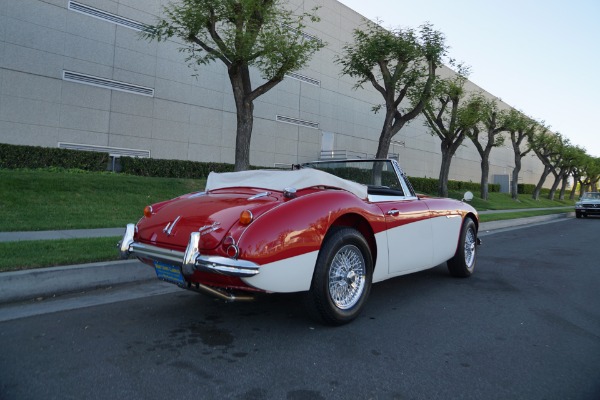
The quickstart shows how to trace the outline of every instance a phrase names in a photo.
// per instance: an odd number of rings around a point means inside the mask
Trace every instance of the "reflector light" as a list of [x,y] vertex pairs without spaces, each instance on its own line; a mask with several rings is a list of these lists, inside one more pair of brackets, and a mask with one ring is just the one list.
[[251,211],[249,210],[245,210],[241,213],[240,218],[240,222],[242,225],[246,225],[250,224],[253,220],[253,215]]

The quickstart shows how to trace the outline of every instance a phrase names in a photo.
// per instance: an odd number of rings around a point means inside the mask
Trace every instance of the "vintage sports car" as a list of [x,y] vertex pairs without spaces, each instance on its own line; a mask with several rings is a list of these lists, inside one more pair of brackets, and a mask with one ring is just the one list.
[[586,217],[589,215],[600,215],[600,192],[585,192],[581,197],[577,203],[576,201],[575,210],[576,216],[577,218]]
[[245,300],[260,292],[304,292],[309,313],[326,324],[337,325],[346,323],[357,317],[364,305],[373,283],[447,263],[451,276],[469,277],[475,268],[478,225],[478,215],[475,209],[461,201],[417,195],[395,160],[342,160],[297,165],[291,170],[261,170],[210,174],[204,192],[193,193],[145,207],[144,215],[136,225],[128,224],[119,248],[123,259],[133,255],[156,270],[158,278],[185,288],[210,294],[226,300]]

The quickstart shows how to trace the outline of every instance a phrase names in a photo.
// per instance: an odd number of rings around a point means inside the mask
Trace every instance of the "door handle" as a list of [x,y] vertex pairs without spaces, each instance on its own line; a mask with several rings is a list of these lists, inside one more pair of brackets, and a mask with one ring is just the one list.
[[392,209],[388,211],[387,212],[386,214],[390,216],[397,216],[400,212],[400,211],[396,209]]

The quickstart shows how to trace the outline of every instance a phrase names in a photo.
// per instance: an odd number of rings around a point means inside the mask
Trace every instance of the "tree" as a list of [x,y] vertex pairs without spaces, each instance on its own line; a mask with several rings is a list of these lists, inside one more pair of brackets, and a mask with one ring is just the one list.
[[570,200],[574,200],[578,184],[581,185],[581,181],[585,173],[585,166],[589,157],[584,151],[580,156],[577,163],[574,166],[572,170],[573,182],[573,186],[570,193],[569,198]]
[[561,158],[564,145],[564,140],[559,133],[555,134],[549,131],[548,127],[540,125],[537,131],[528,138],[530,146],[544,166],[544,170],[533,192],[532,197],[534,200],[538,200],[541,190],[546,179],[549,174],[556,169],[556,166],[560,164],[562,160]]
[[484,104],[483,97],[477,94],[468,95],[464,87],[469,69],[459,65],[458,71],[454,76],[443,79],[439,79],[435,82],[431,98],[426,104],[422,112],[433,135],[437,135],[441,142],[440,146],[442,157],[438,185],[438,195],[444,197],[448,197],[448,179],[452,158],[459,147],[467,136],[471,134],[472,129],[481,121]]
[[[368,21],[364,30],[358,29],[354,30],[354,44],[345,45],[343,55],[337,58],[336,62],[342,66],[342,73],[358,79],[355,88],[362,88],[364,83],[370,82],[384,99],[385,117],[379,140],[376,158],[387,158],[391,141],[406,123],[418,116],[430,95],[431,89],[436,77],[435,72],[447,50],[444,35],[429,24],[422,25],[418,33],[412,29],[399,29],[387,30]],[[405,104],[410,91],[412,100],[410,105]],[[378,112],[383,105],[373,107],[373,112]]]
[[511,109],[509,112],[507,127],[508,131],[509,131],[514,154],[515,168],[513,169],[511,185],[511,195],[513,200],[518,200],[518,177],[522,166],[521,159],[533,149],[526,143],[524,143],[525,139],[531,136],[538,126],[538,122],[522,113],[522,112]]
[[600,158],[595,158],[591,156],[587,156],[587,159],[584,165],[582,175],[580,179],[580,195],[587,191],[597,191],[598,183],[600,180]]
[[[481,188],[480,197],[485,200],[488,200],[489,177],[489,159],[492,148],[504,145],[505,138],[501,133],[507,130],[506,126],[510,114],[505,110],[499,111],[496,100],[489,100],[482,97],[481,100],[482,110],[481,119],[482,123],[474,126],[471,132],[467,134],[475,146],[481,157],[481,180],[480,184]],[[483,133],[481,127],[481,126],[483,126]]]
[[[569,181],[569,177],[573,176],[574,187],[576,186],[577,180],[575,175],[585,156],[585,150],[577,146],[569,145],[564,150],[565,154],[563,158],[563,161],[560,167],[560,171],[557,180],[562,180],[561,191],[560,189],[559,200],[564,200],[567,186]],[[553,200],[555,194],[551,191],[549,198]]]
[[569,139],[563,139],[563,144],[559,156],[556,157],[556,162],[553,163],[553,168],[551,172],[554,177],[554,181],[549,192],[548,198],[553,201],[557,190],[562,181],[562,184],[560,198],[562,201],[564,198],[564,191],[566,190],[566,186],[568,182],[568,178],[571,174],[575,162],[576,162],[578,147],[571,145]]
[[[231,85],[237,113],[237,126],[235,152],[235,171],[248,169],[251,137],[253,125],[254,100],[267,92],[283,80],[286,73],[302,68],[314,53],[325,45],[320,41],[306,38],[302,31],[306,17],[314,22],[319,21],[314,8],[311,13],[296,15],[282,7],[280,0],[182,0],[176,3],[170,3],[163,9],[164,17],[159,18],[158,23],[143,34],[146,39],[161,41],[174,37],[180,38],[186,44],[180,50],[187,54],[186,61],[192,66],[205,65],[218,60],[225,65]],[[254,66],[261,74],[264,82],[256,87],[251,84],[250,70]]]

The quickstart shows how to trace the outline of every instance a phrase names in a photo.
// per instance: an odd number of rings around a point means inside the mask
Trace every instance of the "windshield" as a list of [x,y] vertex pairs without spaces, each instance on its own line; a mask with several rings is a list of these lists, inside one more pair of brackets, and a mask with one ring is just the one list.
[[600,192],[587,192],[589,193],[584,193],[582,197],[581,196],[581,200],[600,200]]
[[369,193],[386,194],[404,196],[402,187],[395,169],[390,160],[372,160],[368,161],[358,160],[344,160],[338,161],[315,162],[303,164],[301,167],[317,169],[326,172],[344,179],[356,182],[367,186]]

